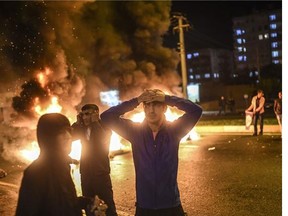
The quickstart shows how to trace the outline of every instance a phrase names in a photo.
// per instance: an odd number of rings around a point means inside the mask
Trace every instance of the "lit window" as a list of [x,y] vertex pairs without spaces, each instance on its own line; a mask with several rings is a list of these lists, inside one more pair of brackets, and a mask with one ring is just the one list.
[[280,63],[279,60],[273,60],[272,62],[275,64],[279,64]]
[[236,30],[236,35],[241,35],[241,30],[239,29]]
[[196,79],[200,79],[202,77],[198,74],[196,75],[195,76]]
[[258,76],[259,75],[258,71],[255,71],[255,75]]
[[274,23],[272,24],[270,24],[270,29],[276,29],[277,27],[278,26]]
[[243,51],[246,52],[246,48],[244,46]]
[[238,51],[241,52],[243,51],[243,47],[238,47]]
[[253,77],[253,72],[250,72],[249,75],[249,77]]
[[214,78],[219,78],[219,74],[217,73],[212,74],[214,75]]
[[194,79],[194,76],[192,75],[189,76],[190,79]]
[[277,15],[273,14],[269,16],[270,21],[276,20],[276,16]]
[[200,55],[198,54],[200,53],[197,52],[193,53],[194,58],[195,57],[198,57]]
[[263,35],[261,34],[258,36],[259,40],[262,40],[263,39]]
[[277,36],[277,33],[273,32],[275,33],[271,33],[271,37],[274,38],[278,37]]
[[265,39],[268,39],[269,38],[269,34],[267,32],[264,36]]
[[210,78],[210,73],[207,73],[203,76],[206,78]]
[[278,42],[272,42],[271,45],[272,48],[278,48]]
[[242,30],[242,34],[245,34],[245,30]]
[[188,53],[190,54],[187,54],[187,59],[191,59],[192,58],[192,54]]
[[244,42],[242,43],[246,43],[246,39],[241,40]]
[[272,57],[278,57],[279,56],[279,52],[277,51],[272,51]]
[[247,56],[243,55],[239,56],[238,57],[238,61],[247,61]]
[[238,44],[242,44],[242,39],[240,38],[238,38],[237,41]]
[[189,72],[192,73],[193,72],[193,68],[189,68]]

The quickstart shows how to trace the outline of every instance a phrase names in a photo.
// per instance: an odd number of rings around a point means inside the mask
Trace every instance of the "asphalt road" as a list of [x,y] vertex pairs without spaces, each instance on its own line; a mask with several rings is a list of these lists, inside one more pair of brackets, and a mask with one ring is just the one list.
[[[282,216],[282,141],[280,135],[267,135],[255,137],[244,135],[210,135],[201,137],[199,141],[189,141],[181,144],[179,155],[180,159],[179,165],[178,180],[183,208],[190,216]],[[116,206],[118,210],[119,216],[132,216],[134,212],[135,195],[134,182],[134,172],[133,161],[131,153],[118,155],[111,159],[111,173]],[[9,162],[0,159],[0,167],[6,171],[8,175],[0,180],[0,216],[10,216],[14,215],[17,201],[18,191],[23,169],[27,166]]]

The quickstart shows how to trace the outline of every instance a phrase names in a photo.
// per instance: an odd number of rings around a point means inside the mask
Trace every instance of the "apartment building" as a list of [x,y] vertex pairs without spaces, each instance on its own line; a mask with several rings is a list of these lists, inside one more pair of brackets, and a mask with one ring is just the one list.
[[272,64],[282,64],[282,10],[273,10],[271,11],[267,11],[255,12],[250,15],[239,17],[233,18],[233,28],[234,50],[234,58],[236,71],[240,73],[246,70],[251,71],[251,76],[255,73],[254,75],[258,75],[259,70],[264,66]]

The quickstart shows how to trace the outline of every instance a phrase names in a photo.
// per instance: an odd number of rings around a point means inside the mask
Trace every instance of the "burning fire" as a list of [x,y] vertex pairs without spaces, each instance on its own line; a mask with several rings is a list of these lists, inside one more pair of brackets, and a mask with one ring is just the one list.
[[60,113],[62,111],[62,107],[60,106],[58,102],[58,98],[56,96],[52,96],[51,100],[51,104],[45,109],[41,108],[41,106],[38,102],[38,98],[35,99],[35,103],[39,105],[36,105],[35,107],[35,112],[41,116],[42,115],[46,113]]
[[[50,105],[46,108],[42,108],[38,98],[35,99],[35,106],[34,111],[40,116],[46,113],[60,113],[62,110],[62,106],[58,102],[58,98],[55,96],[51,96],[51,100]],[[38,158],[40,151],[37,142],[33,141],[27,149],[21,150],[20,153],[24,159],[30,162]],[[124,140],[117,134],[113,130],[112,132],[110,144],[110,152],[125,149],[125,145],[120,142]],[[81,154],[81,144],[80,140],[72,142],[70,157],[77,160],[80,160]],[[167,120],[172,122],[173,121],[183,114],[183,111],[172,111],[169,106],[165,114]],[[46,68],[44,72],[39,73],[37,77],[41,85],[45,85],[47,76],[50,72],[50,70]],[[138,112],[131,115],[130,119],[135,122],[141,122],[144,120],[145,116],[144,112]],[[192,140],[196,140],[200,138],[198,134],[192,129],[186,136],[182,138],[181,143],[189,139]],[[70,118],[68,115],[68,119],[73,119],[75,118]]]

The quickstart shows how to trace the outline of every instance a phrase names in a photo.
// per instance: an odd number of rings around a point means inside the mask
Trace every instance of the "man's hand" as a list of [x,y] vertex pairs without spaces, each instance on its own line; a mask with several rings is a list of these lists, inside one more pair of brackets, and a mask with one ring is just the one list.
[[154,89],[150,90],[146,90],[136,99],[138,99],[138,103],[145,102],[145,103],[149,103],[155,101],[164,102],[165,100],[165,93],[162,91],[158,89]]

